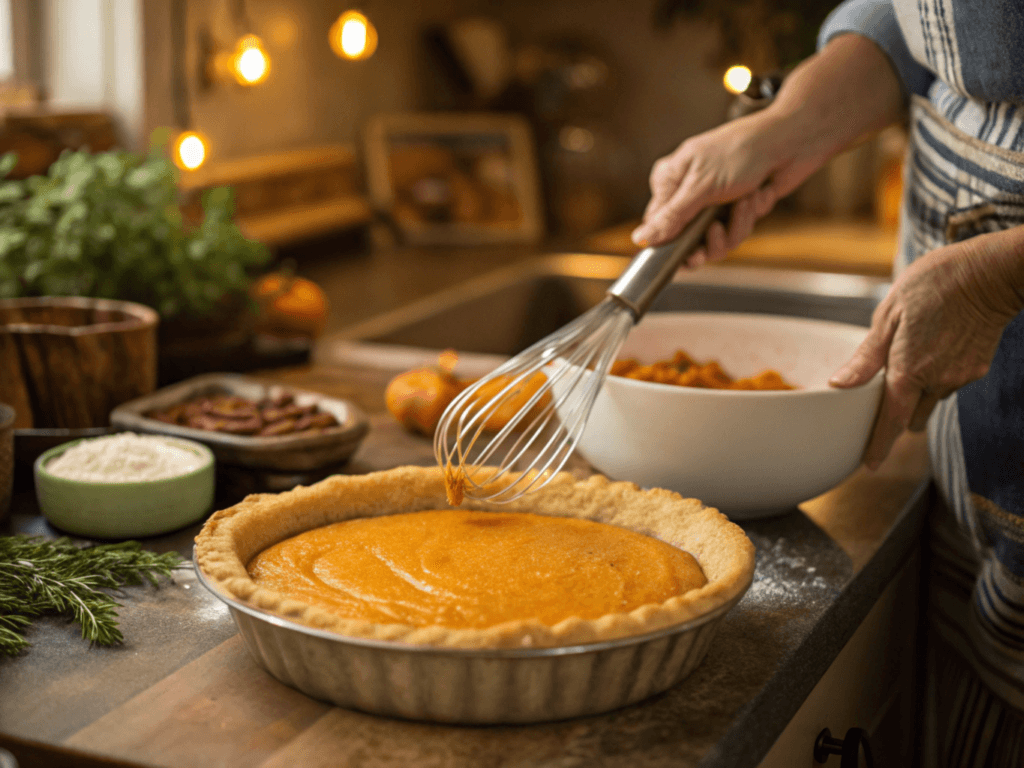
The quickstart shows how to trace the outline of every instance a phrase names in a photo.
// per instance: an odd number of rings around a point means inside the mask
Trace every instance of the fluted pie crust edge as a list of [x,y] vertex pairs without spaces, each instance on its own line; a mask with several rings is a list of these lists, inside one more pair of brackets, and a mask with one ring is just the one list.
[[640,635],[699,618],[738,598],[750,585],[754,568],[754,547],[744,532],[717,510],[664,489],[643,490],[628,482],[612,482],[598,474],[581,481],[566,473],[559,473],[547,486],[512,503],[498,506],[466,499],[458,508],[572,517],[613,524],[663,540],[693,554],[707,577],[707,584],[661,603],[645,605],[627,613],[611,613],[593,621],[572,617],[550,627],[533,620],[508,622],[484,629],[453,629],[440,626],[420,627],[346,619],[255,584],[245,568],[252,558],[271,545],[306,531],[348,519],[447,508],[443,470],[411,466],[362,475],[339,475],[283,493],[250,495],[240,503],[211,515],[196,538],[195,559],[207,581],[224,595],[304,625],[351,637],[439,647],[476,649],[495,648],[552,647],[590,643]]

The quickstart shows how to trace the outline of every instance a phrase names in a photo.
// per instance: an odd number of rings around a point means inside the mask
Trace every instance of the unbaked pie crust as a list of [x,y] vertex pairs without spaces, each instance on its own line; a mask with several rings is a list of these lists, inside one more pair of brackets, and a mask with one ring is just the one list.
[[549,627],[532,618],[484,628],[417,627],[342,618],[330,611],[295,600],[254,582],[246,569],[251,560],[270,546],[304,532],[344,520],[446,508],[444,473],[440,468],[402,467],[366,475],[334,476],[309,487],[299,487],[289,492],[248,496],[243,502],[212,515],[196,538],[196,562],[209,582],[226,596],[310,627],[332,631],[345,636],[441,647],[470,649],[562,646],[590,643],[644,634],[702,617],[739,597],[750,584],[754,567],[754,546],[740,528],[716,510],[666,490],[641,490],[631,483],[611,482],[598,474],[582,481],[562,472],[545,487],[509,504],[496,505],[465,500],[459,508],[571,517],[612,524],[654,537],[691,553],[703,571],[708,583],[658,604],[647,604],[628,612],[612,613],[588,621],[574,616]]

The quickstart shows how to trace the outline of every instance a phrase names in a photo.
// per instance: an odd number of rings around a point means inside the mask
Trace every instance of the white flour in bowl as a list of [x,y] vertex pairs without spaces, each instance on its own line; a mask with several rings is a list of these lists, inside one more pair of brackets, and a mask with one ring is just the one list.
[[199,468],[206,462],[206,458],[165,438],[125,432],[82,441],[46,463],[46,471],[54,476],[71,480],[105,483],[139,482],[165,479],[180,476]]

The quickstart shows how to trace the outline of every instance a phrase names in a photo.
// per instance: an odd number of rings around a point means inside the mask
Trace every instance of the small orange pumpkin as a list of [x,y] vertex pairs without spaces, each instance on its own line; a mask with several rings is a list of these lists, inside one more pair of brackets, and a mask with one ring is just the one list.
[[326,295],[316,283],[305,278],[275,272],[264,275],[255,282],[252,289],[252,294],[260,309],[258,329],[273,334],[290,335],[318,336],[323,331],[328,319],[329,305]]
[[385,404],[390,413],[407,429],[428,436],[433,434],[443,412],[448,405],[468,384],[456,378],[453,371],[458,357],[454,350],[446,350],[440,354],[437,366],[419,368],[400,374],[390,381],[385,391]]

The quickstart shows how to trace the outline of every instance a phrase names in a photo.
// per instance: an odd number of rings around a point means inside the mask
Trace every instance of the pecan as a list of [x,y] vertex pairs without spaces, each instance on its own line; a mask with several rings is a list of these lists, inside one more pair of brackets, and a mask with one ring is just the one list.
[[252,416],[244,419],[228,419],[224,421],[224,426],[220,427],[220,431],[233,434],[249,435],[258,433],[263,429],[264,423],[262,419],[258,416]]
[[311,421],[310,426],[318,428],[325,428],[338,425],[338,421],[331,413],[325,412],[318,412],[314,414],[311,414]]
[[212,431],[221,431],[228,421],[222,418],[218,418],[205,414],[201,413],[188,417],[187,426],[198,429]]
[[282,406],[274,406],[269,408],[263,409],[262,414],[263,418],[269,422],[275,422],[287,418],[295,418],[309,413],[317,407],[315,405],[305,406],[301,406],[293,404]]
[[204,406],[204,411],[215,416],[222,416],[228,418],[242,418],[249,419],[258,414],[255,404],[251,401],[240,397],[221,397]]
[[294,431],[297,419],[287,418],[265,425],[258,433],[258,435],[268,437],[288,434]]

